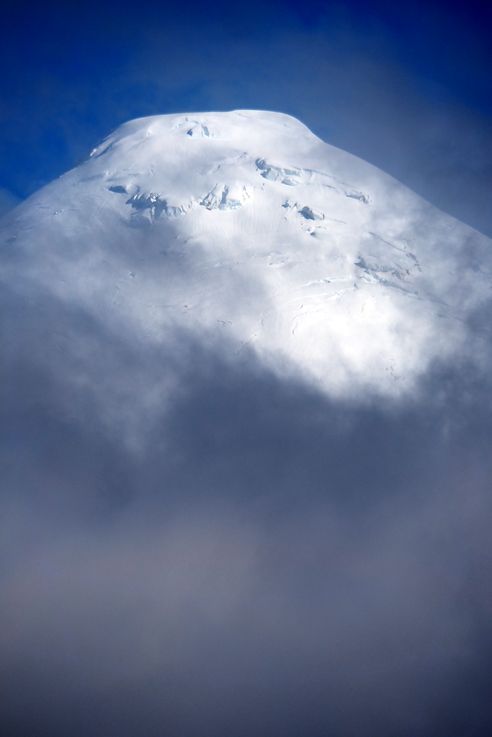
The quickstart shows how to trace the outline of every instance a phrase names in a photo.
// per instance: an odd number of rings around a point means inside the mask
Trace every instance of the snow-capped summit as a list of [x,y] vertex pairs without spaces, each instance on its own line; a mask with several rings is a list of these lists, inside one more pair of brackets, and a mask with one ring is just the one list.
[[167,344],[180,328],[204,340],[225,340],[230,351],[252,350],[271,370],[301,377],[330,394],[346,396],[358,388],[396,396],[410,389],[436,358],[452,357],[467,338],[466,321],[490,294],[491,240],[437,210],[383,172],[349,154],[324,143],[296,119],[276,112],[242,111],[154,116],[125,123],[93,150],[88,160],[35,194],[3,220],[1,234],[8,250],[1,277],[21,294],[46,294],[63,306],[76,307],[107,328],[149,345]]

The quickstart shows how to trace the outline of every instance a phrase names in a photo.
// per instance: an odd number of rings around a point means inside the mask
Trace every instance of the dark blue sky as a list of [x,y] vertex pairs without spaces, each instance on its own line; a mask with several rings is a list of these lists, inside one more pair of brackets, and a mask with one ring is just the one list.
[[491,47],[492,13],[489,2],[360,2],[166,3],[153,0],[144,3],[90,2],[41,3],[8,2],[2,16],[0,55],[2,70],[0,120],[0,209],[7,207],[82,160],[93,145],[115,127],[129,118],[165,112],[242,108],[274,109],[294,114],[327,141],[359,155],[397,177],[442,208],[486,232],[492,233],[492,218],[488,206],[492,175],[492,114]]

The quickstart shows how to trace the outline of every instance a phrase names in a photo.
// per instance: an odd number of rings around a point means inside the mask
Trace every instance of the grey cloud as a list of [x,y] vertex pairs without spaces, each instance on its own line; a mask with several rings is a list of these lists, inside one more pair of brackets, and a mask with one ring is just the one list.
[[489,380],[462,360],[453,367],[435,366],[413,398],[405,403],[333,402],[297,382],[277,379],[249,357],[230,359],[227,344],[205,345],[177,334],[172,359],[181,371],[180,389],[158,419],[141,427],[143,441],[138,450],[128,451],[123,428],[100,420],[106,392],[93,392],[89,383],[66,384],[66,374],[74,369],[68,351],[54,349],[62,327],[91,359],[80,367],[104,387],[118,374],[128,385],[123,401],[160,373],[170,356],[104,332],[81,312],[48,302],[43,305],[3,293],[2,464],[6,475],[1,498],[3,535],[1,656],[3,671],[3,721],[10,735],[165,735],[275,734],[428,735],[484,734],[492,721],[487,691],[491,645],[488,617],[492,593],[487,575],[491,554],[488,529],[491,425]]

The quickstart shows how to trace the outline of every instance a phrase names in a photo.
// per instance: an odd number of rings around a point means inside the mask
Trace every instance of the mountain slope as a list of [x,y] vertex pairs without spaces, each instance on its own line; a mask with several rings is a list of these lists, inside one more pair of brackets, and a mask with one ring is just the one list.
[[139,119],[123,125],[92,152],[88,160],[35,194],[3,220],[3,284],[25,299],[26,295],[48,295],[59,304],[79,309],[108,330],[149,346],[172,345],[172,336],[181,330],[207,341],[225,341],[231,354],[251,351],[275,372],[299,375],[331,395],[346,396],[368,391],[390,395],[403,395],[436,360],[458,355],[471,336],[466,323],[487,302],[492,274],[490,240],[432,207],[399,183],[368,164],[321,141],[295,118],[272,112],[238,111],[226,113],[168,115]]

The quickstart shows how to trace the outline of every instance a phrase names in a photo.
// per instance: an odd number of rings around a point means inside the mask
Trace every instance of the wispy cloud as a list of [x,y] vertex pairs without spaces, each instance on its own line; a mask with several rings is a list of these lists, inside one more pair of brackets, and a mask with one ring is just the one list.
[[7,189],[0,187],[0,217],[1,217],[15,207],[19,203],[20,199],[13,193]]
[[[125,419],[170,361],[169,353],[105,333],[84,314],[52,304],[3,296],[2,463],[5,471],[1,505],[3,551],[1,653],[7,676],[2,707],[10,734],[40,733],[103,734],[133,735],[137,728],[151,735],[178,731],[184,734],[250,734],[268,724],[269,733],[292,735],[309,727],[311,733],[392,734],[459,736],[464,729],[482,729],[492,718],[486,692],[490,644],[486,629],[492,593],[486,573],[489,559],[490,385],[487,376],[463,362],[429,371],[419,393],[399,404],[336,402],[294,380],[280,379],[251,358],[231,360],[226,344],[202,345],[177,334],[171,358],[180,368],[180,388],[171,396],[154,394],[151,423],[142,423],[139,451],[129,452],[125,437]],[[115,395],[121,404],[118,423],[103,421],[115,409]],[[67,347],[72,340],[80,347],[78,364]],[[66,380],[78,370],[77,382]]]

